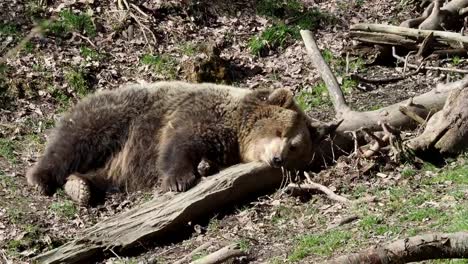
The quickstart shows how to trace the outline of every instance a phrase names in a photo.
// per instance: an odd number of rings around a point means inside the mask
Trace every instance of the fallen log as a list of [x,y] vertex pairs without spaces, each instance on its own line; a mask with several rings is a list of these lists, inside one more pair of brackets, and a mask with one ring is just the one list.
[[407,238],[401,239],[384,246],[374,248],[370,248],[359,253],[355,253],[339,257],[328,262],[328,264],[378,264],[383,263],[390,264],[415,262],[432,259],[459,258],[468,258],[468,232],[456,232],[458,233],[438,234],[428,234]]
[[468,85],[451,92],[442,110],[438,112],[430,118],[424,131],[421,135],[408,141],[408,146],[417,151],[426,151],[434,148],[439,152],[445,154],[457,154],[468,147]]
[[271,190],[280,186],[283,179],[281,169],[274,169],[258,163],[247,163],[233,166],[205,179],[187,192],[177,193],[167,193],[129,211],[115,216],[84,230],[73,240],[57,248],[37,256],[33,260],[43,263],[84,263],[88,260],[93,260],[100,256],[113,252],[124,255],[126,251],[133,249],[148,241],[156,242],[179,230],[188,223],[195,221],[231,204],[247,197]]
[[351,25],[350,30],[353,31],[376,32],[391,34],[408,37],[419,41],[423,41],[429,34],[433,33],[434,40],[440,42],[459,42],[464,44],[468,44],[468,36],[464,36],[458,33],[452,32],[433,30],[426,30],[416,29],[398,26],[378,24],[369,24],[363,23],[359,24]]
[[322,57],[318,55],[320,53],[311,32],[307,30],[302,30],[300,32],[309,55],[313,64],[320,74],[326,85],[335,109],[337,119],[344,119],[335,132],[345,137],[345,131],[353,131],[362,127],[371,131],[381,130],[380,122],[384,122],[391,126],[401,129],[413,129],[419,124],[399,110],[402,103],[410,111],[415,113],[424,119],[443,108],[446,99],[450,91],[463,87],[468,86],[468,76],[461,80],[452,83],[444,84],[440,84],[432,90],[424,94],[415,97],[411,99],[411,103],[403,102],[397,103],[377,110],[361,112],[354,111],[347,106],[346,101],[333,73]]

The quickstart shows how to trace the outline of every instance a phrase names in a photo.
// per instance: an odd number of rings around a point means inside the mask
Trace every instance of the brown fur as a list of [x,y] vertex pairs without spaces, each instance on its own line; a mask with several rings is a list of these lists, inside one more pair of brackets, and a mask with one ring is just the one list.
[[[115,187],[121,190],[136,190],[161,184],[164,190],[184,191],[191,187],[200,176],[198,165],[202,163],[215,164],[217,170],[234,164],[256,160],[263,161],[261,157],[279,156],[282,166],[298,168],[308,164],[312,155],[312,137],[317,136],[314,129],[293,101],[292,93],[284,89],[271,90],[267,89],[254,91],[227,86],[207,84],[190,84],[179,82],[161,82],[156,84],[132,85],[115,90],[99,92],[84,99],[62,118],[48,144],[44,154],[38,162],[27,174],[28,182],[37,186],[45,194],[53,194],[57,188],[62,187],[70,174],[77,173],[86,179],[93,188],[103,192]],[[283,142],[281,147],[274,146],[275,142]],[[283,141],[270,139],[283,137]],[[263,142],[267,142],[268,146],[262,146]]]

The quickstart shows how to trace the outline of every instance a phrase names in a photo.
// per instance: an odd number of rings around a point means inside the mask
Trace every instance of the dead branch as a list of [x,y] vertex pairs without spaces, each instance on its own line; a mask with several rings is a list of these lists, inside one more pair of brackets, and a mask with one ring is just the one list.
[[283,177],[280,169],[273,169],[259,163],[249,163],[236,165],[226,169],[215,175],[208,177],[188,191],[180,193],[167,193],[128,211],[110,218],[82,231],[75,239],[57,248],[42,254],[33,259],[41,263],[68,263],[85,262],[90,259],[95,259],[98,255],[107,254],[112,250],[120,255],[125,255],[126,250],[137,247],[148,241],[154,242],[166,238],[168,233],[176,231],[182,226],[189,222],[193,222],[235,202],[244,199],[250,195],[272,190],[280,186]]
[[444,31],[430,30],[426,30],[414,29],[405,27],[389,25],[377,24],[367,24],[364,23],[360,24],[351,25],[350,30],[353,31],[378,32],[383,33],[394,34],[408,37],[413,38],[419,41],[423,41],[429,34],[433,33],[435,41],[440,42],[459,42],[464,44],[468,44],[468,36],[464,36],[458,33]]
[[320,74],[327,87],[330,94],[331,100],[334,106],[336,113],[337,119],[340,119],[341,114],[344,112],[349,111],[349,107],[347,105],[341,89],[337,81],[330,68],[323,58],[319,49],[315,41],[311,32],[307,30],[301,30],[300,33],[302,37],[308,53]]
[[[310,190],[315,190],[325,194],[329,199],[345,204],[349,204],[350,200],[342,196],[336,194],[331,190],[325,186],[322,185],[311,181],[307,179],[306,183],[302,184],[298,184],[290,183],[287,188],[296,188]],[[303,173],[308,176],[308,179],[310,179],[310,177],[307,172]]]
[[407,67],[419,70],[419,69],[432,70],[440,71],[451,72],[459,73],[468,74],[468,70],[459,69],[453,68],[433,67],[433,66],[417,65],[411,64],[407,62],[407,59],[403,58],[402,57],[397,55],[396,52],[395,47],[392,47],[392,56],[398,60],[398,61],[403,62],[405,63],[405,67]]
[[211,241],[208,241],[195,249],[190,253],[179,260],[173,263],[174,264],[182,264],[188,261],[194,257],[197,253],[208,248],[212,243]]
[[339,257],[328,262],[328,264],[354,264],[401,263],[415,262],[432,259],[459,258],[468,258],[468,232],[457,232],[459,233],[437,234],[427,234],[401,239],[386,245],[379,247],[373,247],[359,253],[355,253]]
[[229,245],[222,248],[221,249],[195,261],[191,262],[191,264],[216,264],[221,263],[231,258],[235,257],[244,256],[246,252],[244,252],[240,249],[238,244],[234,243],[234,244]]
[[328,230],[336,228],[340,226],[342,226],[346,224],[351,223],[359,219],[359,216],[355,215],[352,215],[341,219],[337,222],[328,226],[327,229]]

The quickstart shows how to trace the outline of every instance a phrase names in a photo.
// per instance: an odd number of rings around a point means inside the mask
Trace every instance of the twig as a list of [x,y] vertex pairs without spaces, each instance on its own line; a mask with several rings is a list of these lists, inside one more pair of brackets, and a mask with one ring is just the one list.
[[88,37],[84,36],[81,34],[77,32],[76,32],[71,33],[75,36],[77,36],[83,39],[84,40],[85,40],[95,49],[99,49],[96,46]]
[[239,247],[237,243],[235,243],[224,247],[217,251],[197,260],[191,262],[191,264],[214,264],[221,263],[231,258],[240,256],[244,256],[245,254]]
[[211,241],[208,241],[195,249],[187,255],[173,263],[174,264],[181,264],[186,262],[191,259],[199,252],[203,250],[204,250],[209,247],[212,243]]
[[337,223],[331,225],[326,229],[328,230],[339,227],[340,226],[353,222],[359,219],[360,217],[356,215],[352,215],[347,217],[346,217],[337,222]]
[[141,10],[141,8],[136,5],[132,3],[129,5],[142,15],[147,18],[149,17],[149,15],[145,13],[145,12]]
[[336,78],[327,64],[323,58],[319,49],[313,37],[311,32],[308,30],[301,30],[300,33],[306,47],[307,52],[311,58],[314,65],[320,74],[327,87],[338,118],[345,112],[351,109],[348,107],[341,89]]
[[[407,67],[415,69],[419,69],[417,68],[428,70],[435,70],[439,71],[452,72],[468,74],[468,70],[466,70],[451,68],[436,67],[430,66],[423,66],[422,64],[418,66],[413,64],[408,63],[407,66]],[[402,62],[405,62],[405,59],[400,56],[396,54],[396,50],[395,47],[392,47],[392,56],[398,60]]]
[[319,191],[325,194],[329,199],[345,204],[349,204],[351,202],[346,198],[336,194],[328,188],[327,187],[317,183],[312,182],[312,183],[308,182],[301,185],[292,183],[288,185],[287,189],[297,189],[314,190]]
[[[289,184],[288,187],[295,188],[300,188],[313,190],[317,190],[325,194],[329,199],[342,203],[346,204],[350,203],[350,200],[342,196],[336,194],[331,190],[325,186],[322,185],[314,182],[308,181],[307,182],[307,183],[299,185],[297,184]],[[305,175],[308,175],[308,172],[304,172]]]

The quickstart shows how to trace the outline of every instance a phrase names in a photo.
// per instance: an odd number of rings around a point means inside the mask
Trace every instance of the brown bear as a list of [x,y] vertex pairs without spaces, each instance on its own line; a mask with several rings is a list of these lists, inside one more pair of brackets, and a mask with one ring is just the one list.
[[66,192],[81,203],[88,203],[91,194],[103,193],[115,188],[127,191],[149,188],[158,185],[165,191],[186,191],[202,176],[238,163],[261,161],[273,167],[301,169],[308,165],[313,155],[313,146],[321,134],[294,102],[292,92],[285,89],[261,89],[253,90],[213,84],[192,84],[176,81],[148,84],[133,84],[113,90],[100,91],[83,99],[62,118],[48,142],[44,155],[27,173],[28,183],[37,187],[44,194],[51,195],[67,181],[79,183]]

